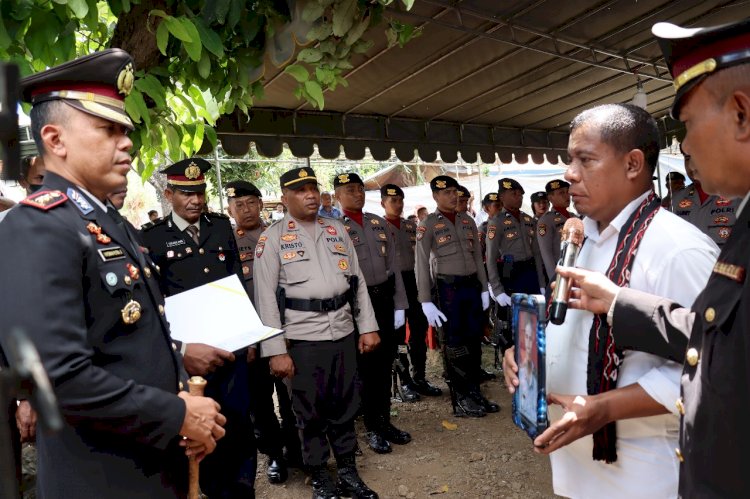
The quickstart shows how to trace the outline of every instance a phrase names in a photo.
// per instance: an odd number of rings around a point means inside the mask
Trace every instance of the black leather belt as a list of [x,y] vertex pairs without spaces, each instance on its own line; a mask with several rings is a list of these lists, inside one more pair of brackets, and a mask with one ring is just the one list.
[[302,299],[285,297],[285,305],[287,309],[302,311],[327,312],[337,310],[341,308],[347,303],[349,302],[350,293],[348,290],[346,293],[326,299]]
[[388,279],[383,283],[371,286],[367,286],[368,292],[369,294],[377,296],[393,295],[395,288],[395,275],[391,274]]
[[445,284],[457,286],[464,285],[473,285],[479,282],[476,273],[468,275],[463,276],[457,275],[453,275],[437,274],[437,280]]

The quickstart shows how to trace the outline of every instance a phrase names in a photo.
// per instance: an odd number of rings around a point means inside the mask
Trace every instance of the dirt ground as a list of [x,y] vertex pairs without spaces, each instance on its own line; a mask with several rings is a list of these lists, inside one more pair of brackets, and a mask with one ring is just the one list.
[[[358,467],[364,480],[382,499],[395,498],[519,498],[554,498],[551,485],[551,474],[548,458],[533,453],[530,439],[511,421],[511,398],[500,379],[484,383],[482,389],[485,396],[501,405],[501,412],[481,418],[456,418],[452,416],[447,388],[439,374],[443,369],[436,351],[430,351],[428,361],[428,378],[444,390],[442,397],[423,397],[421,401],[414,403],[394,402],[392,406],[392,421],[398,427],[411,433],[413,441],[405,446],[394,445],[392,454],[378,455],[366,447],[363,424],[357,422],[357,431],[363,455],[358,458]],[[293,469],[287,482],[281,485],[270,485],[265,475],[266,457],[259,454],[259,461],[256,491],[257,498],[306,499],[312,496],[309,481],[303,472]],[[24,499],[34,499],[35,452],[32,446],[24,448],[24,460],[26,491]],[[484,367],[493,372],[492,349],[485,346],[483,354]]]
[[[514,425],[510,417],[511,399],[501,380],[485,382],[482,388],[484,395],[501,404],[501,412],[481,418],[456,418],[452,416],[447,389],[439,375],[441,369],[436,352],[430,351],[428,378],[445,390],[442,397],[423,397],[421,401],[414,403],[394,402],[392,406],[392,421],[398,427],[411,433],[413,441],[405,446],[393,446],[393,452],[385,455],[376,454],[366,446],[363,425],[358,421],[357,431],[363,454],[358,460],[358,467],[364,480],[382,499],[393,498],[553,498],[549,458],[533,453],[530,438]],[[260,455],[256,488],[257,498],[307,499],[312,495],[309,481],[300,470],[291,470],[290,477],[284,485],[269,485],[265,475],[266,459]],[[492,371],[492,349],[485,346],[484,366]]]

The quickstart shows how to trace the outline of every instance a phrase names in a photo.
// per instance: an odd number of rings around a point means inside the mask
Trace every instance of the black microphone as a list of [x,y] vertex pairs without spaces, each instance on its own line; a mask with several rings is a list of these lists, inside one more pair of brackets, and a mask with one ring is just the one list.
[[[561,245],[561,256],[558,265],[566,267],[575,267],[577,258],[584,239],[584,229],[582,221],[574,217],[570,217],[565,223],[562,230]],[[570,283],[568,279],[557,274],[549,314],[549,320],[554,324],[559,325],[564,322],[568,306],[568,301],[570,293]]]

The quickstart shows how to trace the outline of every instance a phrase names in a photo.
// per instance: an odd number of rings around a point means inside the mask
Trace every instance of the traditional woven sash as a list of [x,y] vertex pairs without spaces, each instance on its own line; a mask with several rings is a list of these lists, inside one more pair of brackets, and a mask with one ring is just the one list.
[[[590,333],[587,374],[587,391],[590,396],[608,391],[616,387],[619,368],[622,361],[622,351],[616,347],[611,328],[608,324],[606,314],[595,315]],[[615,253],[606,273],[607,277],[620,287],[629,287],[631,270],[642,238],[660,207],[660,203],[653,190],[637,208],[623,226],[619,235]],[[616,440],[616,422],[611,422],[593,434],[594,443],[593,460],[604,460],[607,464],[617,461]]]

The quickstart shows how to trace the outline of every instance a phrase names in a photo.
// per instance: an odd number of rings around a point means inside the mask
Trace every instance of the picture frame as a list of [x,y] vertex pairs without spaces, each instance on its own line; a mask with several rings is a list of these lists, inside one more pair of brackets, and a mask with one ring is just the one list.
[[545,333],[547,321],[545,296],[539,295],[531,295],[516,293],[512,295],[512,326],[515,349],[514,350],[515,361],[518,366],[519,385],[513,395],[512,416],[514,423],[533,439],[544,431],[548,426],[546,391],[546,337]]

